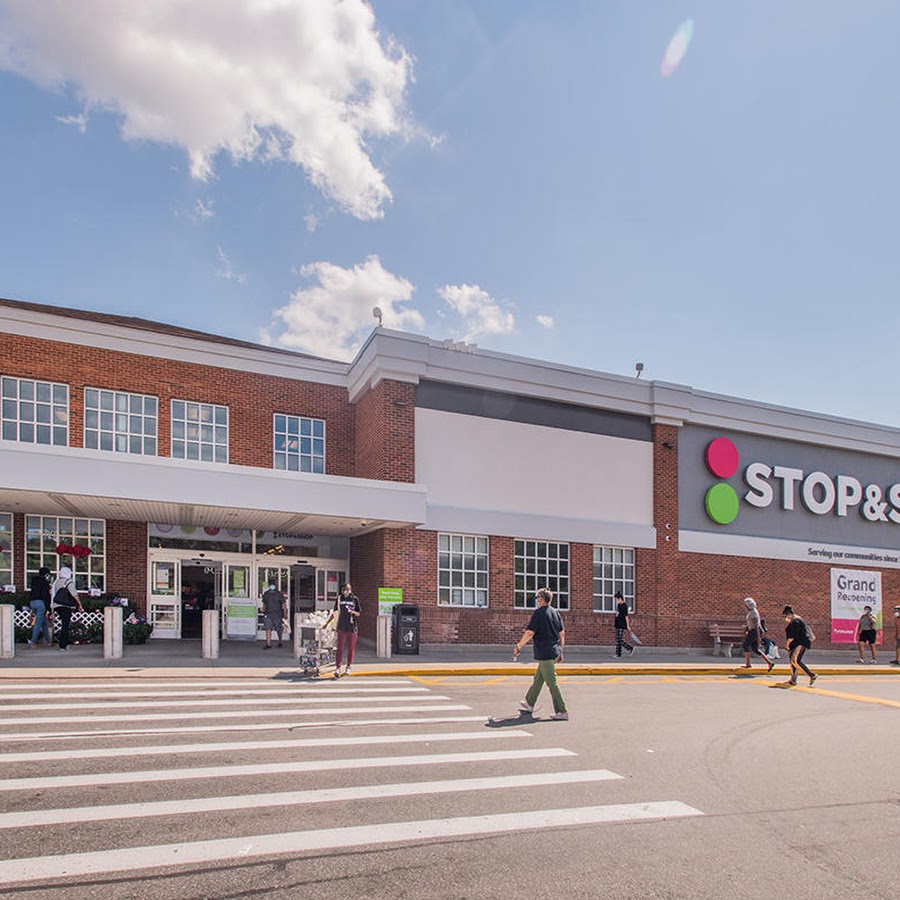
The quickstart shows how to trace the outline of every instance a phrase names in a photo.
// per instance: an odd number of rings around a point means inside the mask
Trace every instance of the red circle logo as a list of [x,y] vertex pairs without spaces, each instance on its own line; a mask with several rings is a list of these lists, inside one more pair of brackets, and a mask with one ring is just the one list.
[[705,457],[707,466],[711,473],[717,477],[725,479],[729,478],[737,471],[739,464],[739,453],[733,442],[726,437],[719,437],[710,442],[706,449]]

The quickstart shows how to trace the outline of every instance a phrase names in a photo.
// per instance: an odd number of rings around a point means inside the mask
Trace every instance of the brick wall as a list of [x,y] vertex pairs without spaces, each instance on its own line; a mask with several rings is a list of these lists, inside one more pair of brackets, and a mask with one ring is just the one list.
[[148,523],[126,521],[106,520],[107,536],[106,582],[108,591],[115,591],[121,596],[129,598],[132,609],[138,609],[141,613],[146,612],[148,555]]
[[356,442],[356,473],[359,477],[381,480],[415,482],[415,441],[414,424],[415,396],[413,384],[382,380],[378,385],[365,392],[357,401],[355,406]]
[[272,469],[273,461],[273,415],[277,412],[325,419],[326,423],[326,472],[338,475],[355,475],[354,442],[354,411],[345,388],[190,363],[155,358],[12,335],[6,335],[0,343],[0,374],[68,383],[70,399],[69,446],[83,447],[83,408],[85,386],[148,394],[159,398],[159,430],[158,453],[162,458],[170,455],[170,400],[179,399],[229,406],[229,463]]

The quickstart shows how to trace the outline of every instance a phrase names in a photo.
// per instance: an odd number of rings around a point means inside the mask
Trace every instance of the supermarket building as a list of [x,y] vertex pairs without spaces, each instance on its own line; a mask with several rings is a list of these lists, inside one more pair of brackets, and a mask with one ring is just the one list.
[[156,638],[197,638],[201,608],[221,609],[225,637],[255,637],[227,609],[252,606],[272,580],[286,592],[293,611],[328,607],[347,578],[363,602],[362,635],[374,637],[378,588],[402,588],[404,600],[420,605],[423,642],[498,643],[520,636],[537,586],[550,586],[565,613],[570,644],[611,644],[614,590],[622,590],[634,610],[633,624],[645,643],[673,647],[706,645],[711,622],[742,618],[744,596],[754,595],[772,626],[788,601],[814,625],[821,645],[848,640],[834,612],[835,585],[877,589],[886,609],[900,601],[900,430],[668,385],[528,359],[377,327],[350,364],[137,319],[0,299],[0,587],[22,591],[42,565],[57,571],[59,544],[91,548],[91,553],[71,558],[79,591],[126,596],[154,622]]

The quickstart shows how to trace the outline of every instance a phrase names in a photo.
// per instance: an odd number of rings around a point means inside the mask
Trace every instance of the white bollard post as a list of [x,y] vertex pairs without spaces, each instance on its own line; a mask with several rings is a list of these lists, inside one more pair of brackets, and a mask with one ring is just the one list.
[[123,655],[123,608],[118,606],[106,606],[104,610],[104,659],[121,659]]
[[5,659],[10,659],[15,657],[15,630],[14,619],[15,607],[10,604],[0,605],[0,658]]
[[219,659],[219,611],[212,609],[202,611],[202,658],[207,659]]
[[376,646],[376,654],[377,658],[391,659],[392,653],[392,617],[388,616],[378,616],[377,621]]
[[295,660],[299,660],[301,653],[301,621],[304,615],[303,613],[295,613],[293,623],[293,654]]

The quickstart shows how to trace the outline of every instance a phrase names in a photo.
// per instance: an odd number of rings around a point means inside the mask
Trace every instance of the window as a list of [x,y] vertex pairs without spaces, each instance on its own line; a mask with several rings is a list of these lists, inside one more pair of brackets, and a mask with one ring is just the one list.
[[516,608],[532,608],[536,607],[535,596],[538,589],[545,587],[550,589],[554,594],[554,605],[564,610],[569,608],[569,545],[565,543],[529,540],[516,540],[514,562],[515,581],[514,588]]
[[635,551],[629,548],[594,546],[593,551],[593,611],[598,612],[615,612],[614,593],[618,590],[622,592],[624,600],[627,604],[630,612],[634,612],[635,592]]
[[84,403],[84,448],[145,455],[157,455],[158,402],[156,397],[90,388],[86,388]]
[[0,591],[6,585],[13,583],[13,517],[11,513],[0,513]]
[[0,434],[4,440],[58,446],[68,446],[69,400],[68,385],[3,376],[0,386],[2,397],[2,422]]
[[[82,593],[94,588],[105,591],[105,520],[96,519],[27,515],[25,522],[26,583],[30,583],[41,567],[45,567],[55,574],[63,564],[73,569],[76,589]],[[88,556],[75,557],[69,556],[59,557],[55,550],[60,543],[90,547],[92,553]]]
[[438,604],[446,606],[488,607],[488,538],[456,534],[438,534]]
[[228,463],[229,419],[229,407],[173,399],[171,403],[171,456],[176,458],[221,463]]
[[292,471],[309,472],[320,474],[325,473],[325,420],[278,414],[274,417],[274,451],[273,464],[275,469]]

